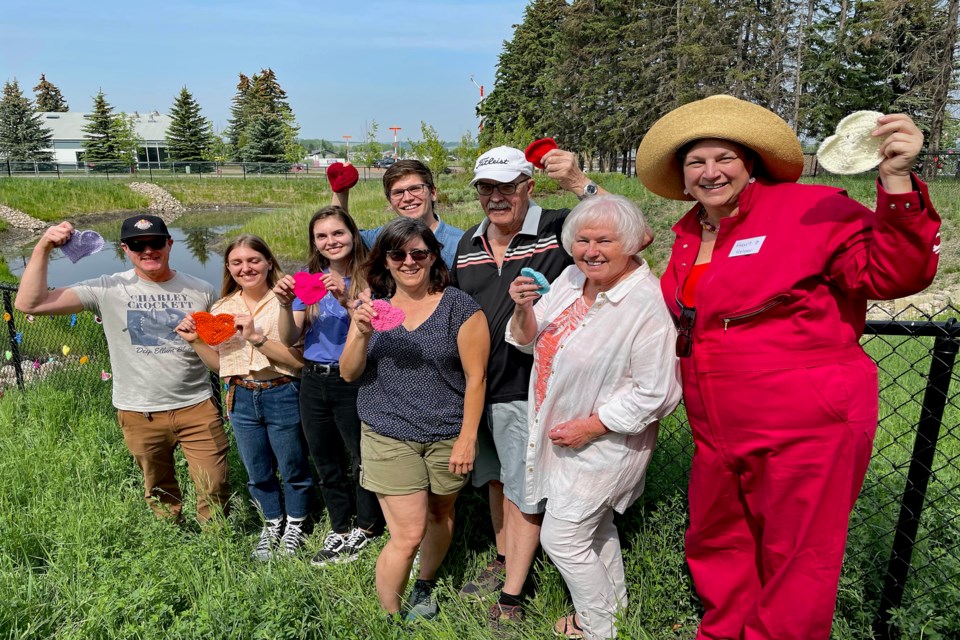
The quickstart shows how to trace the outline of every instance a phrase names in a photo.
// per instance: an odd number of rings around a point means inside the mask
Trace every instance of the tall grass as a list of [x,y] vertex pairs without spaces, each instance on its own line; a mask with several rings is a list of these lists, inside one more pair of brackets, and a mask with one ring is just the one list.
[[118,180],[70,178],[61,179],[7,178],[0,181],[0,203],[22,211],[41,220],[54,222],[70,218],[78,214],[86,215],[120,211],[145,210],[150,202],[148,198],[134,192],[127,186],[130,181],[126,179]]

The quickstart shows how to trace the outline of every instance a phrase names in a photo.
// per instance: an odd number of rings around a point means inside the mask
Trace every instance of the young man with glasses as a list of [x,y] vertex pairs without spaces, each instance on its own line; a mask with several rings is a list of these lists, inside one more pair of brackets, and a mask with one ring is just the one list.
[[162,218],[140,214],[122,221],[121,245],[134,268],[48,291],[47,268],[49,253],[69,240],[75,229],[68,221],[47,229],[35,247],[22,277],[16,300],[17,310],[36,315],[65,315],[87,310],[101,316],[108,345],[113,378],[113,400],[126,444],[143,472],[146,500],[157,515],[181,522],[182,494],[176,478],[173,452],[178,443],[188,463],[190,474],[196,488],[198,521],[206,522],[218,511],[226,511],[230,491],[227,472],[228,443],[218,408],[212,400],[213,390],[207,370],[191,347],[178,336],[174,329],[187,314],[208,309],[217,296],[211,284],[170,268],[169,259],[173,241]]
[[[420,220],[429,227],[442,246],[441,256],[448,267],[452,270],[458,243],[463,234],[463,230],[444,223],[435,212],[437,192],[432,175],[428,167],[418,160],[400,160],[391,165],[383,175],[384,192],[390,206],[397,215]],[[373,229],[361,230],[360,235],[365,245],[369,248],[373,246],[383,226]],[[334,192],[332,203],[348,210],[349,188],[339,192]]]
[[[487,374],[487,429],[481,428],[478,437],[479,449],[473,472],[473,485],[479,488],[487,484],[498,557],[460,591],[463,597],[480,597],[501,590],[499,600],[491,607],[489,621],[493,629],[522,617],[522,590],[537,550],[544,504],[526,504],[525,446],[528,440],[527,407],[528,389],[533,358],[506,344],[504,334],[515,307],[507,289],[524,267],[533,268],[552,282],[573,261],[560,244],[561,229],[570,209],[544,210],[530,199],[534,189],[533,166],[519,149],[501,146],[479,156],[471,185],[476,188],[486,219],[465,233],[459,244],[452,274],[454,285],[470,294],[483,309],[490,327],[491,351]],[[583,174],[573,153],[557,149],[542,157],[546,173],[564,189],[582,198],[605,192]]]

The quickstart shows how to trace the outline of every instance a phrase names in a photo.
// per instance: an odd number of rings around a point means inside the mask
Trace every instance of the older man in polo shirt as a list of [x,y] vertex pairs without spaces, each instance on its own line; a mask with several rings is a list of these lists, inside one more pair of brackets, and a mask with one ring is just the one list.
[[187,313],[207,310],[217,296],[211,284],[170,268],[169,259],[173,241],[162,219],[151,215],[138,215],[122,221],[121,246],[134,268],[49,291],[46,284],[49,253],[69,240],[75,228],[67,221],[47,229],[35,247],[21,280],[15,306],[22,312],[37,315],[64,315],[86,310],[97,313],[102,318],[113,372],[113,400],[126,444],[143,472],[147,502],[158,516],[181,521],[182,494],[176,478],[173,451],[179,443],[196,488],[198,521],[206,522],[218,508],[225,511],[230,492],[227,471],[228,442],[218,408],[214,405],[208,371],[193,350],[176,334],[175,328]]
[[[534,189],[533,166],[519,149],[502,146],[490,150],[477,158],[472,185],[477,189],[486,220],[466,231],[458,245],[455,265],[452,271],[454,285],[472,295],[484,311],[490,327],[491,343],[487,388],[487,411],[489,431],[482,429],[472,483],[479,488],[487,483],[498,556],[476,579],[465,584],[460,595],[479,597],[501,589],[499,600],[490,609],[490,625],[495,628],[523,616],[521,593],[537,550],[544,504],[526,504],[525,489],[524,449],[528,440],[527,409],[528,386],[534,359],[505,343],[505,330],[515,308],[507,290],[522,268],[531,267],[552,281],[573,261],[560,244],[561,229],[570,209],[544,210],[530,199]],[[547,175],[557,180],[561,187],[582,199],[605,192],[583,174],[573,153],[557,149],[548,152],[542,159]]]

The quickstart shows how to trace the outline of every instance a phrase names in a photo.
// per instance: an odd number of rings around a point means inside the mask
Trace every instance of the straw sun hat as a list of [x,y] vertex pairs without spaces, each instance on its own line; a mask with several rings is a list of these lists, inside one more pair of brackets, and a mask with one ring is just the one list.
[[726,95],[715,95],[677,108],[662,117],[649,130],[638,148],[636,166],[637,175],[646,188],[663,197],[676,200],[694,200],[691,196],[684,194],[683,174],[677,151],[686,144],[699,139],[712,138],[728,140],[750,148],[758,157],[753,174],[761,174],[776,182],[795,182],[801,175],[803,168],[803,153],[796,134],[784,120],[766,108]]

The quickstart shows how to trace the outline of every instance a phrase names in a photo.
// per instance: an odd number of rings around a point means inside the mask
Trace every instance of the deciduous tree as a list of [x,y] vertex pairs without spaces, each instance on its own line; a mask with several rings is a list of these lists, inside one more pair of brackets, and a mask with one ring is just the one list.
[[410,140],[408,142],[413,154],[429,167],[434,176],[440,176],[445,172],[448,166],[447,152],[434,127],[421,120],[421,140],[417,142]]

